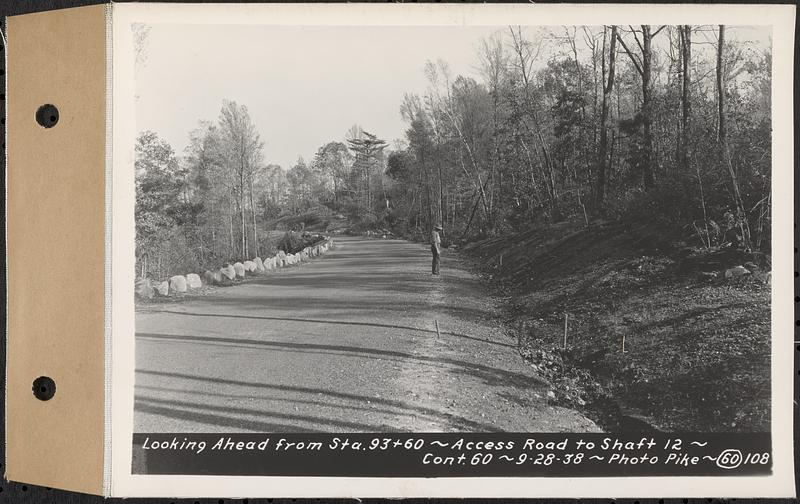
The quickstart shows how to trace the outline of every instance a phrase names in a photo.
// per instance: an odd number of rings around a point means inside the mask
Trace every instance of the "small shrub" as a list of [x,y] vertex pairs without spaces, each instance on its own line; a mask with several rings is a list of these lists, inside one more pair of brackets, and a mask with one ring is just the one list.
[[303,249],[303,241],[299,234],[292,231],[287,231],[283,236],[278,242],[276,246],[278,250],[282,250],[286,253],[294,253],[299,250]]

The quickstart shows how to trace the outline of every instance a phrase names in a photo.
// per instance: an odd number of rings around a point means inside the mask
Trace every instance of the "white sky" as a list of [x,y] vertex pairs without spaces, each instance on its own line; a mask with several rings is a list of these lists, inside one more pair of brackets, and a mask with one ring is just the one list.
[[310,161],[318,147],[330,141],[342,140],[351,126],[356,124],[388,141],[403,137],[405,128],[398,110],[405,92],[423,93],[428,86],[423,70],[426,60],[442,58],[450,64],[454,75],[474,73],[476,43],[496,29],[482,27],[454,28],[352,27],[216,26],[212,28],[195,25],[153,25],[148,36],[146,61],[137,71],[137,129],[153,129],[181,153],[188,142],[188,133],[201,119],[216,120],[224,98],[246,105],[265,143],[265,161],[290,168],[300,155]]
[[[279,164],[288,170],[300,155],[309,161],[321,145],[330,141],[343,140],[349,128],[356,124],[390,142],[403,137],[406,127],[400,116],[399,109],[404,93],[424,93],[428,86],[423,70],[426,60],[444,59],[449,65],[453,74],[477,77],[477,49],[481,39],[505,27],[318,27],[245,25],[153,25],[148,35],[145,62],[137,66],[136,95],[137,130],[151,129],[170,143],[180,156],[188,143],[188,134],[202,120],[216,121],[224,98],[246,105],[265,144],[265,162]],[[757,41],[760,45],[769,44],[769,29],[738,28],[731,31],[729,37]]]

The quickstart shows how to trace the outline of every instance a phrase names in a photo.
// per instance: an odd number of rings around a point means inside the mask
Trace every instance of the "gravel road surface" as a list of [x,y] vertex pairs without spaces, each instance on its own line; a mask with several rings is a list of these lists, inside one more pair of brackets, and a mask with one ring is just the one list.
[[441,277],[431,277],[429,247],[404,241],[337,237],[337,248],[311,262],[250,280],[240,285],[217,288],[202,296],[188,296],[180,302],[139,307],[136,316],[136,387],[134,431],[141,432],[589,432],[599,429],[577,411],[547,405],[548,385],[519,357],[515,342],[499,331],[493,308],[478,279],[467,270],[457,255],[444,251]]

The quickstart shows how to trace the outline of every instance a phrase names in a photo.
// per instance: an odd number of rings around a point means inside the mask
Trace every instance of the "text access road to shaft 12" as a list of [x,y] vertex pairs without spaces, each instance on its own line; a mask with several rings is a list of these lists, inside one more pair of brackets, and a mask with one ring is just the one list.
[[305,476],[400,477],[445,477],[504,476],[530,477],[633,476],[718,476],[770,474],[772,466],[770,433],[726,434],[591,434],[520,433],[498,434],[417,433],[407,434],[382,433],[364,434],[226,434],[140,433],[133,437],[133,472],[137,474],[183,474]]

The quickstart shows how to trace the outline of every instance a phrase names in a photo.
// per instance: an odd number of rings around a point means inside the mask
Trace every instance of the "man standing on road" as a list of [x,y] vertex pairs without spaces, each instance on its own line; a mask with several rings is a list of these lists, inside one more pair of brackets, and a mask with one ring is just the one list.
[[441,251],[441,240],[439,232],[443,231],[441,225],[435,225],[431,234],[431,250],[433,258],[432,259],[432,275],[439,275],[439,266]]

